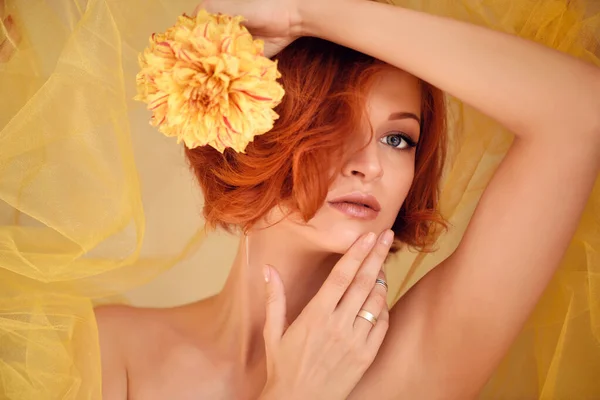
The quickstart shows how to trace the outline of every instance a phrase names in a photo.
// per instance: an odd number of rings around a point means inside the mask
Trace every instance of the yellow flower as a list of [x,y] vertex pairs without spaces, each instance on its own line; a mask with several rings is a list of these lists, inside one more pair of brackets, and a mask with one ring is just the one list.
[[265,57],[263,51],[264,46],[262,40],[254,40],[246,28],[241,25],[243,18],[209,14],[202,9],[196,17],[180,16],[175,26],[168,29],[165,33],[151,35],[149,47],[138,57],[141,69],[136,78],[138,91],[136,99],[147,103],[152,115],[150,123],[166,136],[175,137],[189,148],[210,145],[222,153],[227,147],[242,153],[255,136],[272,130],[274,120],[279,116],[272,110],[281,100],[284,94],[283,87],[275,80],[281,76],[277,69],[277,63]]

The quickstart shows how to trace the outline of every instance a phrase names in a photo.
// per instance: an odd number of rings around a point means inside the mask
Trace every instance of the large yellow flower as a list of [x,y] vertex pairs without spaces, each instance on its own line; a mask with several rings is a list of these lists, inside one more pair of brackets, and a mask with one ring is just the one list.
[[226,147],[242,153],[253,138],[272,129],[274,120],[279,116],[272,110],[281,100],[284,94],[283,87],[275,80],[281,76],[277,69],[277,63],[265,57],[263,51],[264,45],[261,40],[254,40],[246,28],[241,25],[243,18],[209,14],[202,9],[196,17],[180,16],[175,26],[170,28],[164,34],[152,34],[150,44],[139,57],[141,69],[137,76],[138,95],[136,99],[147,103],[152,115],[150,123],[165,135],[177,137],[179,142],[183,141],[188,148],[210,145],[222,153]]

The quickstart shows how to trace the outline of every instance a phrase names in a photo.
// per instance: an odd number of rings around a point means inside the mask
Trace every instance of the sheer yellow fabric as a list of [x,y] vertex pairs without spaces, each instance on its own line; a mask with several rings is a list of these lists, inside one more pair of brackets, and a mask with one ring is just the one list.
[[[148,119],[143,105],[134,102],[137,55],[145,46],[150,33],[168,28],[180,13],[192,11],[197,2],[189,0],[5,0],[0,6],[0,148],[0,399],[101,399],[100,359],[92,305],[150,280],[194,252],[204,237],[200,216],[188,215],[184,218],[198,218],[197,229],[170,235],[180,217],[170,204],[171,193],[152,193],[145,184],[161,173],[162,153],[146,154],[138,151],[140,142],[153,141],[166,152],[173,151],[173,144],[139,119]],[[575,399],[600,398],[600,186],[597,187],[564,262],[525,329],[483,393],[484,399]],[[454,227],[439,241],[439,252],[423,255],[402,253],[390,261],[387,269],[394,300],[455,248],[484,188],[509,145],[511,136],[491,120],[454,100],[451,104],[453,140],[442,203],[443,212]],[[398,0],[397,4],[476,23],[530,38],[600,65],[598,49],[600,16],[583,2],[562,0]],[[160,246],[148,248],[144,237],[161,235]]]

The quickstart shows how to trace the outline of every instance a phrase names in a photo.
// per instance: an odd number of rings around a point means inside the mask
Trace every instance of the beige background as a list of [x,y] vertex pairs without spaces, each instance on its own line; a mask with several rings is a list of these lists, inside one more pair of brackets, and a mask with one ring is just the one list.
[[[140,106],[131,117],[136,162],[139,168],[147,227],[142,252],[143,256],[159,256],[165,253],[176,253],[197,230],[203,226],[202,211],[202,197],[195,179],[189,170],[183,153],[183,149],[174,139],[165,137],[148,125],[149,113]],[[225,280],[234,256],[238,238],[220,231],[215,231],[208,234],[196,253],[159,276],[151,282],[127,293],[127,297],[135,306],[169,306],[187,303],[213,294],[219,290]]]

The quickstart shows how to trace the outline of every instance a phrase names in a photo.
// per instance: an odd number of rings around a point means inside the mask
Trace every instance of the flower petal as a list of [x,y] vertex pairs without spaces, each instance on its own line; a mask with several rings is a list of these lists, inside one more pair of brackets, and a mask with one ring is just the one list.
[[146,102],[152,114],[151,123],[167,136],[173,136],[190,148],[209,145],[222,153],[227,147],[242,153],[254,137],[270,130],[278,116],[272,109],[280,102],[285,92],[277,80],[280,76],[275,62],[263,56],[264,43],[254,39],[242,24],[244,18],[210,14],[202,9],[194,18],[184,15],[179,17],[176,24],[163,33],[155,33],[150,37],[149,45],[139,57],[140,72],[136,76],[137,93],[136,100]]

